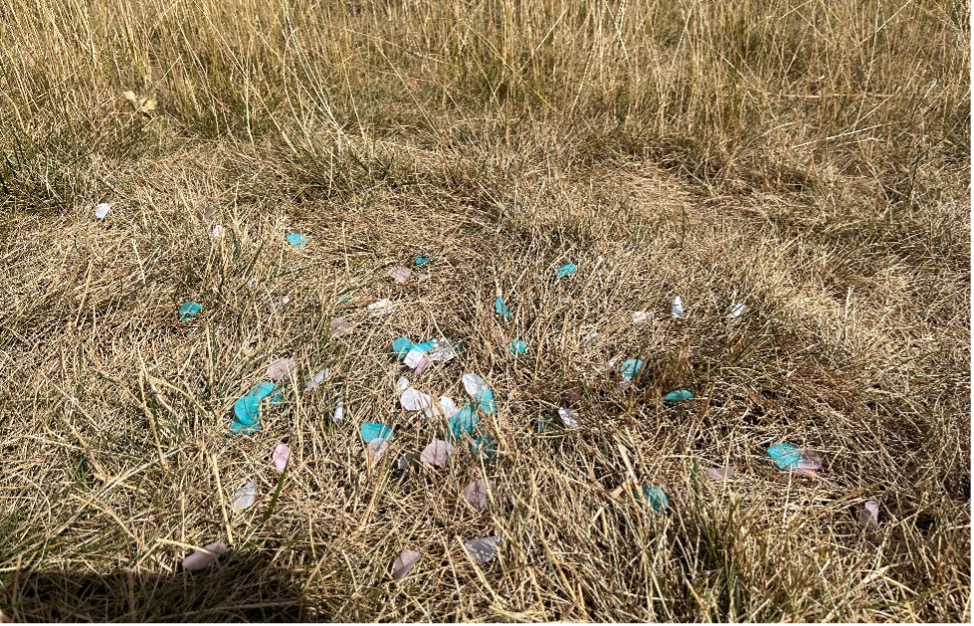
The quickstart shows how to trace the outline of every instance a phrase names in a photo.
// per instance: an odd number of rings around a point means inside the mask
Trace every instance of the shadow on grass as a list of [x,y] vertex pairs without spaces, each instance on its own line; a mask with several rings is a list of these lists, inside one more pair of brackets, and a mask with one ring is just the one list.
[[0,609],[12,621],[74,622],[79,621],[107,622],[111,621],[134,622],[194,621],[213,622],[299,622],[308,620],[303,594],[304,580],[298,580],[293,573],[269,564],[264,557],[236,553],[225,556],[219,564],[201,571],[158,574],[122,570],[104,575],[23,571],[5,573],[0,578]]

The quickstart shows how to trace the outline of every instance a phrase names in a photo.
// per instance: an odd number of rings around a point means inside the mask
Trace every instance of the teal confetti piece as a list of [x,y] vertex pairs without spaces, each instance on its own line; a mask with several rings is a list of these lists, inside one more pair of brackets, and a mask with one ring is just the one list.
[[415,259],[415,265],[420,266],[424,265],[428,263],[432,260],[432,256],[417,256]]
[[781,443],[768,448],[767,452],[774,462],[777,467],[782,470],[790,470],[799,468],[802,458],[800,450],[794,445],[787,443]]
[[488,460],[495,457],[498,447],[491,437],[484,435],[475,439],[470,446],[472,453]]
[[644,504],[649,504],[653,511],[657,513],[667,509],[669,505],[668,499],[664,491],[659,486],[642,486],[641,491],[637,489],[633,491],[636,499]]
[[663,399],[668,402],[680,402],[693,399],[694,395],[691,391],[684,389],[679,389],[670,392],[664,395]]
[[287,242],[292,246],[296,248],[304,248],[307,244],[307,238],[305,234],[301,233],[290,233],[286,235]]
[[526,342],[519,339],[515,339],[510,342],[507,347],[514,354],[518,355],[522,355],[526,353],[528,348]]
[[502,296],[498,296],[495,302],[495,310],[498,316],[505,320],[511,320],[511,315],[510,311],[506,305]]
[[620,369],[623,378],[627,380],[631,380],[642,370],[644,363],[641,359],[628,359],[621,364]]
[[339,302],[343,304],[350,302],[351,298],[351,294],[346,293],[341,296],[340,295]]
[[231,431],[242,434],[251,434],[261,429],[259,422],[260,414],[259,406],[260,399],[250,395],[246,395],[238,399],[234,404],[234,412],[235,418],[230,424]]
[[396,339],[392,342],[392,350],[400,359],[404,358],[406,355],[414,346],[413,342],[408,338],[403,336]]
[[561,279],[568,277],[572,275],[576,272],[577,266],[573,263],[569,263],[558,268],[556,272],[557,278]]
[[488,389],[484,389],[476,393],[475,399],[478,403],[478,409],[483,412],[491,415],[496,413],[497,410],[492,390]]
[[477,416],[475,407],[471,404],[467,404],[449,419],[449,424],[450,430],[454,438],[459,439],[465,434],[472,434],[474,430],[479,422],[479,417]]
[[363,440],[367,443],[380,438],[386,441],[391,441],[393,437],[393,429],[385,424],[370,422],[365,422],[360,428],[360,434]]
[[411,346],[415,349],[420,350],[424,352],[428,352],[433,349],[436,345],[436,340],[428,340]]
[[189,300],[183,303],[179,308],[179,320],[184,322],[190,320],[200,313],[202,307],[199,303]]

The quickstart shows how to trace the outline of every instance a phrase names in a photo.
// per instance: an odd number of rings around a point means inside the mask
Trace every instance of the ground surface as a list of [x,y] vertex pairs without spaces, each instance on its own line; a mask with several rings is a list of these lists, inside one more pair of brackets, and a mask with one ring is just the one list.
[[[852,2],[741,2],[727,9],[695,3],[418,3],[348,5],[344,10],[302,2],[134,3],[119,0],[93,9],[74,2],[15,2],[2,17],[0,221],[0,611],[25,620],[272,620],[966,621],[970,619],[969,8],[953,3],[864,7]],[[478,372],[494,390],[498,412],[479,424],[499,444],[496,459],[480,460],[462,442],[447,468],[396,469],[396,459],[444,435],[444,426],[401,409],[394,382],[404,370],[390,349],[399,335],[462,343],[458,358],[411,377],[418,389],[462,401],[461,374]],[[230,437],[233,406],[283,356],[299,364],[281,405],[264,407],[259,433]],[[820,454],[824,464],[813,477],[777,469],[765,451],[783,441]],[[390,452],[371,468],[358,428],[370,420],[396,429]],[[230,547],[217,566],[192,574],[179,570],[184,555],[217,540]],[[477,477],[497,482],[490,506],[481,513],[465,503],[462,490]],[[496,560],[480,565],[465,552],[464,540],[493,535],[501,542]],[[430,254],[429,279],[395,283],[387,272]],[[630,495],[641,485],[662,486],[670,508],[657,514]],[[632,386],[620,393],[618,363],[637,356],[647,364]],[[243,512],[230,509],[234,489],[256,478],[257,502]],[[423,554],[407,578],[392,580],[392,562],[405,549]],[[866,500],[879,504],[879,529],[856,523]],[[292,452],[286,473],[276,471],[270,452],[284,440]],[[180,323],[176,309],[188,298],[203,304],[198,317]],[[388,315],[371,316],[365,306],[386,297],[395,304]],[[574,408],[581,428],[563,428],[557,408]],[[664,404],[663,393],[691,389],[695,400]],[[733,479],[715,483],[707,469],[734,465]],[[726,323],[727,308],[742,301],[748,308],[736,324]],[[284,241],[290,232],[306,233],[308,246],[296,250]],[[352,324],[352,333],[331,337],[336,315]],[[493,309],[503,294],[513,317],[503,322]],[[304,382],[326,366],[323,384],[305,393]],[[139,112],[123,91],[157,102]],[[670,301],[680,295],[687,315],[671,319]],[[517,358],[504,346],[517,337],[529,350]],[[575,275],[556,281],[555,269],[571,261]],[[92,214],[98,201],[113,205],[104,221]],[[344,421],[331,422],[337,401],[345,403]]]

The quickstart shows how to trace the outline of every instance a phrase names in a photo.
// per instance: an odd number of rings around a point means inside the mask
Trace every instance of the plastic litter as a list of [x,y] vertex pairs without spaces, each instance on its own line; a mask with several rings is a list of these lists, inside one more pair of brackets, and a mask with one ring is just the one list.
[[562,279],[568,277],[572,275],[576,272],[577,268],[574,263],[568,263],[556,269],[556,274],[557,278]]
[[659,486],[644,486],[639,490],[635,490],[634,494],[637,500],[644,504],[649,504],[653,511],[657,513],[667,509],[669,505],[668,499],[664,491]]
[[513,354],[520,355],[526,354],[528,349],[525,341],[519,339],[515,339],[508,343],[508,348]]
[[676,296],[672,301],[671,306],[671,316],[675,319],[684,317],[684,309],[682,301],[680,296]]
[[178,312],[179,316],[179,320],[184,322],[190,320],[200,313],[202,308],[201,304],[194,301],[188,300],[183,303],[179,308]]
[[286,241],[292,246],[296,248],[304,248],[307,244],[307,238],[305,234],[301,233],[290,233],[286,235]]
[[258,488],[256,479],[252,479],[236,490],[233,495],[232,506],[232,510],[244,510],[253,505],[256,499]]
[[381,439],[389,441],[393,440],[393,428],[381,423],[367,422],[360,426],[360,435],[364,442],[371,442],[377,439]]
[[691,391],[684,389],[678,389],[668,393],[663,396],[664,401],[673,403],[685,401],[693,399],[694,395]]
[[111,207],[110,203],[100,203],[95,206],[94,211],[95,217],[99,220],[104,220],[109,212]]
[[405,550],[395,560],[393,564],[393,571],[392,573],[393,579],[398,580],[406,576],[413,567],[418,563],[421,558],[421,554],[415,551]]
[[619,370],[625,380],[631,380],[640,373],[645,363],[641,359],[635,358],[631,358],[624,361],[621,365]]
[[507,320],[511,320],[511,315],[510,311],[506,305],[502,296],[498,296],[495,302],[495,311],[502,319]]
[[465,541],[464,545],[467,551],[475,562],[483,564],[491,561],[496,557],[498,548],[499,540],[495,535],[490,537],[478,538]]

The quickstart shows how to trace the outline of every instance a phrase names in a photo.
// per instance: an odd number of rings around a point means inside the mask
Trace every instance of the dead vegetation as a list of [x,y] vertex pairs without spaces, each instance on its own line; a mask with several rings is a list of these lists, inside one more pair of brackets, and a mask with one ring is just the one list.
[[[0,609],[15,620],[664,621],[970,621],[969,6],[964,2],[503,2],[132,1],[14,0],[0,7],[0,447]],[[390,341],[399,336],[448,337],[464,345],[460,359],[433,367],[416,382],[424,391],[460,398],[462,372],[483,374],[497,395],[498,414],[484,425],[500,446],[497,459],[483,463],[461,445],[448,468],[398,471],[398,454],[421,451],[439,429],[398,406]],[[298,360],[296,387],[253,436],[229,437],[232,404],[281,356]],[[820,452],[826,463],[817,479],[776,470],[764,450],[784,440]],[[394,426],[393,452],[370,471],[356,429],[365,420]],[[182,556],[215,540],[231,546],[218,567],[190,575],[178,571]],[[622,395],[603,363],[639,355],[648,365],[636,384]],[[497,481],[497,495],[483,514],[466,505],[461,492],[478,476]],[[628,495],[640,483],[663,486],[671,509],[656,516]],[[498,560],[472,563],[462,541],[495,534],[502,540]],[[430,280],[393,283],[387,271],[431,253]],[[244,511],[229,510],[232,491],[256,476],[258,503]],[[583,429],[537,428],[561,406],[575,407]],[[423,555],[407,578],[392,581],[392,562],[407,548]],[[866,499],[880,503],[880,529],[866,532],[855,521]],[[278,442],[287,440],[293,459],[282,479],[269,459]],[[738,471],[728,484],[712,483],[704,470],[730,462]],[[180,324],[175,311],[186,298],[204,304],[196,320]],[[660,396],[678,386],[694,390],[695,401],[669,406]],[[397,302],[389,316],[371,317],[364,306],[383,297]],[[305,378],[326,365],[331,374],[314,392],[301,393]],[[354,324],[354,332],[333,340],[328,329],[335,314]],[[749,309],[739,325],[725,324],[726,309],[743,300]],[[553,282],[554,268],[570,260],[580,268],[572,279]],[[308,234],[308,248],[293,250],[283,239],[292,230]],[[503,293],[514,318],[502,324],[492,308]],[[529,354],[515,358],[504,346],[515,337],[528,342]],[[687,318],[669,319],[669,301],[682,295]],[[91,215],[102,200],[113,204],[104,222]],[[633,325],[630,312],[654,312],[647,324]],[[345,402],[345,422],[330,422],[338,400]]]

